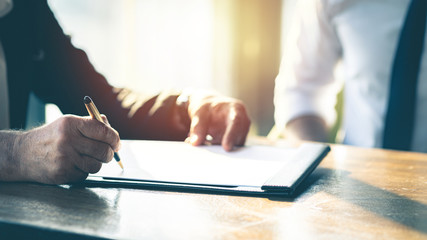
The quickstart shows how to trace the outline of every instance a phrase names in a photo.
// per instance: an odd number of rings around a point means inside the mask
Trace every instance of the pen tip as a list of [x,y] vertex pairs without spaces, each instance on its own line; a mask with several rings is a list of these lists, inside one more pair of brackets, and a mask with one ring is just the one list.
[[92,102],[92,99],[88,96],[85,96],[84,99],[84,103],[86,104],[90,104],[88,103]]
[[124,170],[123,163],[122,165],[121,161],[116,162],[118,163],[122,170]]

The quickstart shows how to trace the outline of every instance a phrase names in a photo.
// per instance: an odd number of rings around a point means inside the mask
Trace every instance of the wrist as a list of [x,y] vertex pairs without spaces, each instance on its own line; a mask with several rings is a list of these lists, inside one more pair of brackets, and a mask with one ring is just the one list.
[[19,155],[21,150],[21,144],[23,132],[17,131],[3,131],[0,138],[2,145],[1,149],[3,153],[0,156],[1,161],[0,162],[0,181],[13,181],[20,180],[21,176],[20,169],[20,159]]
[[22,132],[17,132],[14,135],[11,148],[11,153],[10,160],[13,164],[12,165],[17,167],[17,169],[20,169],[20,165],[19,163],[22,157],[21,156],[22,152],[24,148],[22,147],[25,137],[26,133]]

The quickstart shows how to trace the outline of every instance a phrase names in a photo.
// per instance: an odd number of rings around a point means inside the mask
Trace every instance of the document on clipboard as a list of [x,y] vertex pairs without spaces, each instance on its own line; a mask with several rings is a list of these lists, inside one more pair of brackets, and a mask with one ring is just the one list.
[[84,184],[88,185],[118,187],[125,187],[173,191],[182,191],[242,195],[269,195],[291,196],[299,185],[317,166],[330,150],[329,146],[324,144],[310,143],[303,144],[298,148],[288,148],[260,145],[250,145],[227,152],[220,146],[203,146],[195,147],[183,142],[134,140],[122,140],[122,148],[120,152],[125,169],[118,168],[114,161],[104,165],[98,173],[89,175]]

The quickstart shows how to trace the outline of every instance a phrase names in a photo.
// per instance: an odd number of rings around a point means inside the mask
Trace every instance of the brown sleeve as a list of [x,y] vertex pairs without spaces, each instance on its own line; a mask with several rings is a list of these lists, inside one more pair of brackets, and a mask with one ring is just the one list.
[[147,139],[170,140],[184,140],[187,136],[190,127],[188,119],[184,119],[187,124],[186,129],[178,128],[175,121],[174,121],[177,115],[183,115],[188,117],[187,113],[177,112],[185,110],[177,108],[176,100],[179,95],[179,92],[174,90],[166,90],[157,95],[149,97],[144,96],[126,89],[113,89],[117,93],[117,101],[121,103],[121,108],[126,110],[127,114],[118,116],[112,113],[107,116],[112,124],[115,123],[112,126],[118,130],[122,138],[135,139]]

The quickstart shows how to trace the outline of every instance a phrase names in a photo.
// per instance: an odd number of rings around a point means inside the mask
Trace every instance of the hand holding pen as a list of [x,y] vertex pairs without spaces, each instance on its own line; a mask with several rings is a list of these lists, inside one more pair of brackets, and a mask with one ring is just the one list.
[[118,132],[112,128],[107,124],[102,123],[89,117],[83,117],[72,115],[64,115],[51,123],[23,132],[18,131],[14,132],[5,132],[9,137],[13,139],[14,144],[10,153],[14,161],[6,165],[7,168],[2,176],[0,176],[2,181],[20,181],[35,182],[51,184],[60,184],[78,182],[82,181],[91,173],[95,173],[99,171],[104,163],[107,163],[113,159],[114,153],[118,151],[120,147],[120,138]]
[[[103,123],[106,123],[102,118],[97,108],[90,97],[89,96],[85,96],[84,99],[84,103],[86,107],[88,112],[92,118],[97,120]],[[123,165],[121,162],[121,160],[117,152],[114,152],[114,158],[121,168],[124,169]]]

